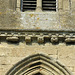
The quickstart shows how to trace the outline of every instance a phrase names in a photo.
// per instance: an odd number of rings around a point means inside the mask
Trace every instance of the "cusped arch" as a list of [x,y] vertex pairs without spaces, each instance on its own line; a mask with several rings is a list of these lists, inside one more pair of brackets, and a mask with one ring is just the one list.
[[61,65],[58,61],[56,61],[49,57],[42,54],[36,54],[31,56],[30,56],[19,62],[13,67],[10,69],[6,75],[37,75],[35,74],[39,73],[43,75],[72,75],[70,71],[67,70],[65,66]]

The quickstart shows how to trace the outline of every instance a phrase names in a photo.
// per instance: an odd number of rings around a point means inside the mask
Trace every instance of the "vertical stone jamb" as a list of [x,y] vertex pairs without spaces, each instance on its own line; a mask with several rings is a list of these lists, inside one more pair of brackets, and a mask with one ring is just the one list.
[[42,0],[37,0],[36,12],[37,11],[42,11]]
[[63,8],[63,0],[58,0],[58,9],[60,12]]
[[17,0],[11,0],[9,1],[10,7],[11,8],[9,9],[16,10],[17,2]]
[[66,11],[70,10],[70,1],[68,0],[63,0],[63,10]]
[[69,0],[69,1],[70,11],[71,9],[71,0]]
[[16,10],[19,11],[20,11],[20,2],[22,1],[18,0],[17,1],[17,6]]

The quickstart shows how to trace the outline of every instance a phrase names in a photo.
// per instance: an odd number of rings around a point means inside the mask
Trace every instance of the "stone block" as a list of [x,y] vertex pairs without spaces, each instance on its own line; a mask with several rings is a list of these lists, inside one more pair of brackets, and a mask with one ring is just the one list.
[[18,0],[17,1],[17,8],[21,9],[20,8],[20,2],[22,1]]
[[75,67],[71,66],[66,67],[72,72],[74,72],[74,68]]
[[58,0],[58,7],[59,11],[63,9],[63,0]]
[[0,65],[0,75],[5,75],[11,68],[12,67],[14,66],[12,65]]
[[[58,60],[59,60],[65,64],[67,66],[74,66],[75,64],[75,47],[71,45],[72,46],[64,46],[60,48],[59,46],[60,50],[58,50]],[[67,62],[66,63],[66,61],[67,61]]]
[[75,75],[75,72],[71,72],[74,74],[72,75]]
[[70,4],[69,0],[63,0],[63,10],[70,10]]
[[13,65],[22,60],[24,57],[0,57],[0,65]]
[[75,10],[75,0],[71,0],[71,9],[74,10]]
[[10,7],[12,10],[15,10],[17,5],[17,0],[11,0],[9,1]]
[[75,71],[75,65],[74,67],[74,73]]

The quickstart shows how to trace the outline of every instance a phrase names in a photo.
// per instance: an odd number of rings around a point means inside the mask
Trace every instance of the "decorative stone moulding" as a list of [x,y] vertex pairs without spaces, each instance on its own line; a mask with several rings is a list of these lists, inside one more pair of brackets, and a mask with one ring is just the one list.
[[51,42],[58,42],[58,37],[56,35],[52,35],[51,40]]
[[[19,42],[19,40],[21,37],[25,38],[25,40],[24,38],[25,42],[29,43],[32,42],[32,38],[36,38],[38,39],[36,40],[38,43],[42,43],[46,42],[46,39],[49,39],[49,42],[54,43],[55,43],[59,42],[60,44],[60,41],[68,43],[68,42],[72,42],[75,43],[75,32],[65,32],[59,31],[61,32],[57,31],[0,31],[0,37],[5,37],[7,41],[13,42],[17,42],[15,41]],[[34,40],[35,39],[33,39],[33,40]]]
[[15,67],[13,67],[8,71],[6,75],[72,75],[70,71],[63,65],[61,64],[57,61],[52,58],[49,57],[42,54],[34,54],[36,55],[32,55],[19,62],[15,65],[13,66]]
[[14,36],[10,37],[7,37],[6,40],[9,41],[15,42],[19,41],[19,38]]
[[31,42],[31,37],[27,36],[26,35],[25,40],[27,43]]
[[65,42],[75,42],[75,38],[67,38],[66,37]]
[[44,37],[38,37],[37,39],[38,43],[44,43]]

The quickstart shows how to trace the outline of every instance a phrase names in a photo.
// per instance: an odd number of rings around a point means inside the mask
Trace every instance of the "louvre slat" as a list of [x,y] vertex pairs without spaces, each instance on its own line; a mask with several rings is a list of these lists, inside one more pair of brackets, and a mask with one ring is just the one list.
[[32,5],[37,5],[35,4],[22,4],[27,6]]
[[42,8],[43,10],[56,11],[56,0],[42,0]]
[[36,1],[38,0],[23,0],[23,1],[22,5],[23,3],[22,8],[23,8],[22,11],[31,10],[35,10],[36,8]]
[[35,1],[22,1],[25,2],[37,2]]
[[36,7],[24,7],[25,9],[30,8],[36,9],[34,8]]
[[43,1],[43,3],[56,3],[56,1]]
[[51,7],[47,8],[49,7],[42,7],[45,9],[57,9],[53,7]]
[[56,4],[43,4],[43,6],[56,6]]

